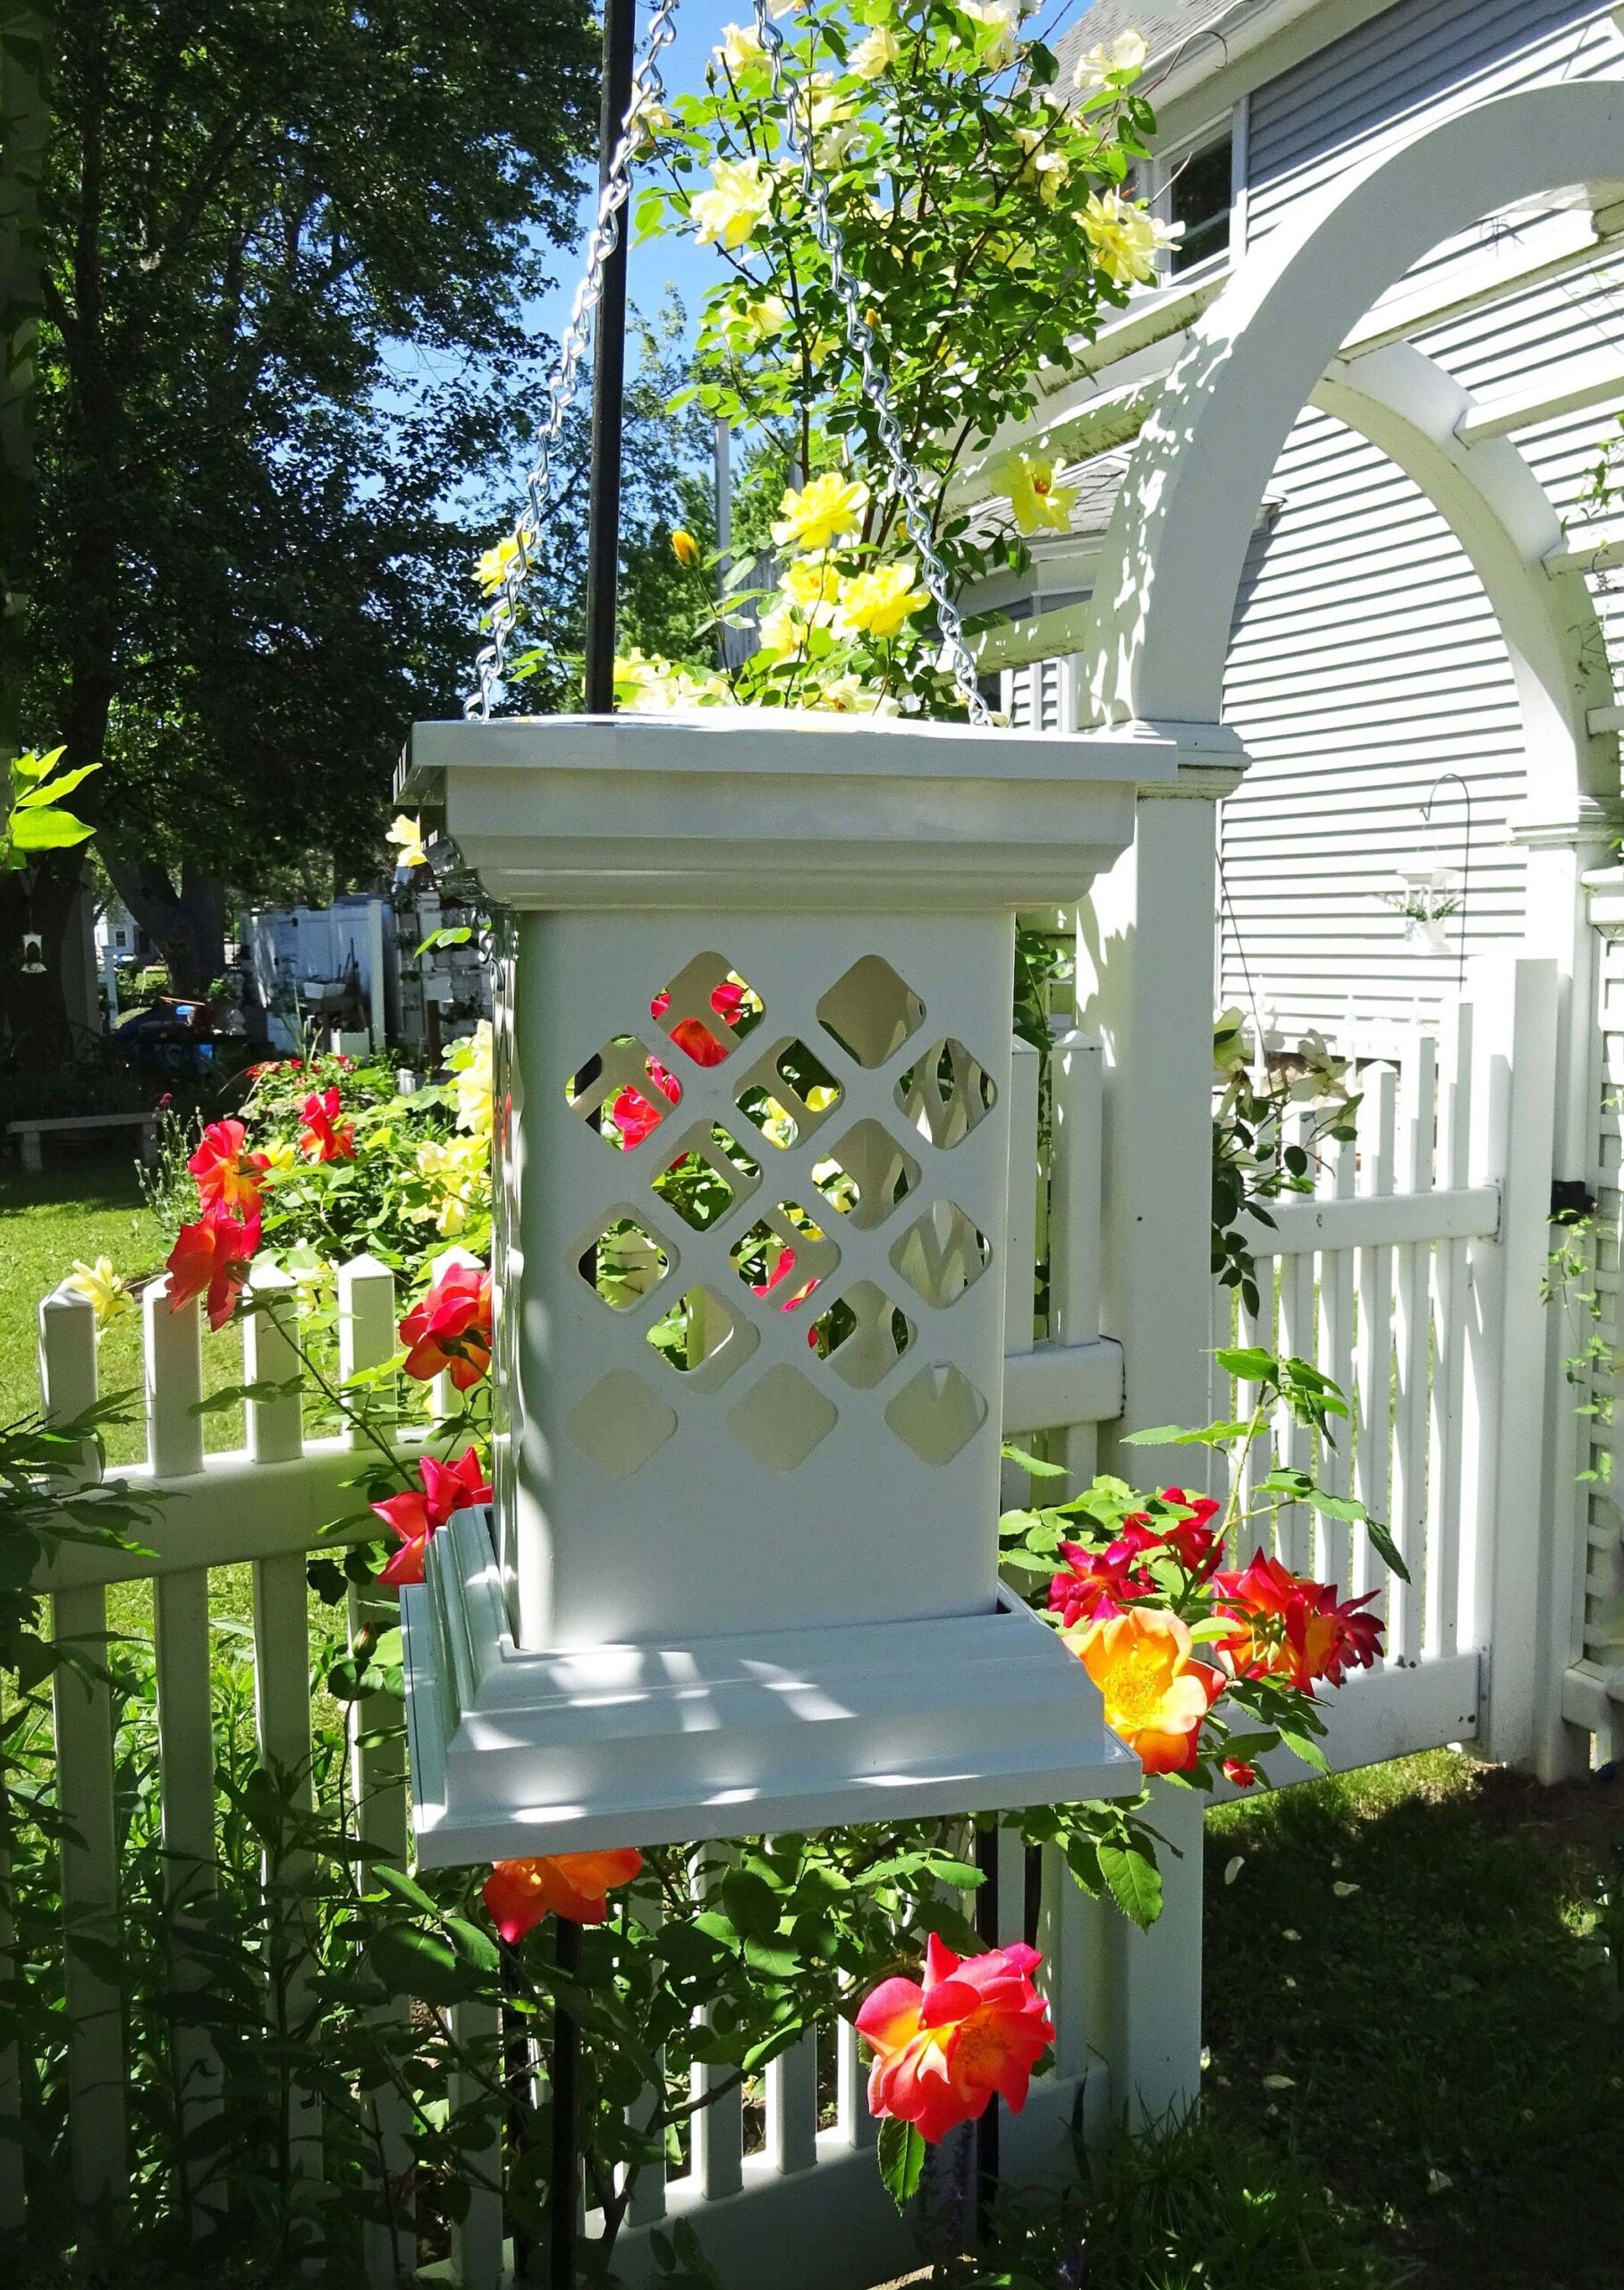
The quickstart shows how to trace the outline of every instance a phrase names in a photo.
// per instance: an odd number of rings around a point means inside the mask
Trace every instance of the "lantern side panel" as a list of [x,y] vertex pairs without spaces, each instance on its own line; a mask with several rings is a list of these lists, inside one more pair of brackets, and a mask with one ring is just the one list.
[[498,1547],[520,1645],[559,1649],[993,1612],[994,1608],[1013,932],[1007,916],[807,915],[774,908],[711,914],[539,913],[521,917],[517,999],[507,979],[515,1111],[504,1158],[500,1420],[510,1426],[497,1486]]

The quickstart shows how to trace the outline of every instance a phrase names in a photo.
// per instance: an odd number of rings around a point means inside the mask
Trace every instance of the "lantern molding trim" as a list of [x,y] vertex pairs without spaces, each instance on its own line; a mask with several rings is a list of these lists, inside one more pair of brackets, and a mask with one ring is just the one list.
[[396,785],[401,802],[444,812],[446,829],[495,903],[514,910],[703,909],[761,903],[763,884],[800,912],[959,912],[1072,903],[1132,839],[1135,799],[1151,793],[1221,794],[1235,783],[1247,760],[1237,736],[1223,727],[1131,723],[1078,733],[1000,731],[892,717],[717,707],[664,714],[430,722],[414,725]]
[[541,1652],[520,1649],[512,1637],[486,1510],[459,1512],[429,1545],[430,1582],[402,1593],[411,1651],[406,1679],[419,1862],[428,1867],[618,1846],[633,1832],[639,1844],[677,1843],[786,1829],[1133,1795],[1140,1785],[1139,1760],[1104,1726],[1099,1691],[1053,1630],[1001,1586],[994,1611],[916,1621]]

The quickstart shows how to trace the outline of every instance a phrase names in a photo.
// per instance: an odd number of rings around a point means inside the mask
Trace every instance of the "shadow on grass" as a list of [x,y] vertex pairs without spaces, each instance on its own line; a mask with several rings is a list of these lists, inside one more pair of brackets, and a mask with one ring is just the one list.
[[1288,2154],[1327,2188],[1353,2230],[1416,2269],[1412,2278],[1433,2290],[1616,2290],[1624,2278],[1617,2159],[1624,2150],[1624,2041],[1617,1974],[1594,1937],[1594,1904],[1624,1835],[1624,1779],[1586,1778],[1553,1790],[1444,1751],[1224,1810],[1208,1820],[1205,2023],[1210,2056],[1205,2115],[1212,2130]]

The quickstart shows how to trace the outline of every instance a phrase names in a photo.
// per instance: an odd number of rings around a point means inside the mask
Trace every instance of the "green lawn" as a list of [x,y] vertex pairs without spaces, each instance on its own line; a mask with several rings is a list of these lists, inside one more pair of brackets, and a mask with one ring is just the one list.
[[[109,1157],[72,1162],[31,1175],[12,1167],[0,1169],[0,1421],[10,1421],[38,1405],[37,1305],[79,1260],[110,1256],[116,1271],[132,1282],[162,1269],[169,1242],[142,1195],[137,1163]],[[140,1310],[122,1314],[103,1334],[98,1347],[98,1380],[103,1395],[129,1392],[131,1421],[110,1425],[106,1435],[109,1462],[116,1465],[145,1458]],[[234,1326],[218,1334],[203,1331],[203,1380],[206,1393],[243,1380],[241,1331]],[[241,1405],[205,1416],[205,1445],[212,1451],[241,1446],[247,1432]]]
[[[160,1268],[166,1245],[141,1193],[137,1164],[121,1156],[75,1160],[32,1175],[10,1167],[0,1171],[0,1420],[10,1421],[38,1404],[36,1305],[80,1260],[89,1261],[105,1253],[126,1277]],[[108,1329],[100,1344],[98,1369],[104,1392],[140,1385],[140,1316],[131,1312]],[[114,1461],[132,1461],[143,1452],[139,1426],[119,1426],[109,1434],[109,1452]]]

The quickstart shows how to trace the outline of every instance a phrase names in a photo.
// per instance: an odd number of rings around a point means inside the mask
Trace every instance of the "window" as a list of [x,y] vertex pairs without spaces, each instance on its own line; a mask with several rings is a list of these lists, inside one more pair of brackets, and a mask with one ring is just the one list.
[[1183,225],[1182,234],[1171,250],[1171,271],[1176,276],[1229,251],[1233,194],[1233,138],[1228,131],[1220,138],[1178,157],[1168,164],[1166,199],[1168,222]]

